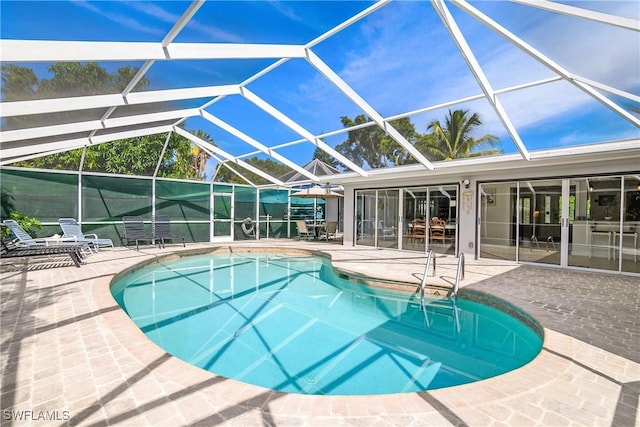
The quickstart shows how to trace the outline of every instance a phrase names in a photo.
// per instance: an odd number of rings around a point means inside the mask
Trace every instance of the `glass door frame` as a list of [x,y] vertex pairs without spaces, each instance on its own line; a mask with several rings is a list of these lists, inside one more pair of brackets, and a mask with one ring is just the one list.
[[[459,247],[459,235],[458,231],[460,186],[458,182],[448,184],[403,187],[393,187],[373,189],[355,189],[354,232],[354,246],[363,246],[403,250],[411,250],[415,252],[427,252],[431,249],[429,240],[428,229],[424,241],[424,247],[416,251],[406,247],[403,240],[406,236],[407,221],[405,213],[405,194],[418,190],[422,191],[426,194],[423,200],[425,212],[420,213],[428,223],[433,214],[431,205],[436,203],[432,199],[432,194],[437,194],[449,199],[447,217],[449,221],[455,219],[455,229],[447,228],[453,236],[452,248],[454,257],[458,255]],[[380,224],[380,206],[382,195],[386,191],[398,192],[393,195],[397,197],[397,207],[396,218],[392,220],[396,236],[392,246],[380,245],[380,239],[384,237],[383,232],[378,225]],[[362,217],[363,213],[369,213],[367,218]],[[455,191],[455,197],[451,197],[451,191]],[[450,214],[455,207],[455,215]],[[384,222],[387,226],[392,224]],[[361,242],[366,240],[369,244]],[[451,201],[455,199],[455,205]]]
[[[637,236],[634,222],[626,220],[625,216],[627,200],[623,196],[629,187],[625,187],[625,179],[631,179],[624,175],[611,175],[583,176],[522,179],[511,181],[494,182],[490,181],[477,183],[480,190],[485,186],[494,186],[500,183],[510,184],[515,187],[516,207],[517,211],[515,227],[516,232],[515,241],[515,254],[514,261],[518,263],[540,265],[544,264],[533,261],[523,261],[520,255],[520,247],[521,237],[528,238],[529,236],[520,236],[524,206],[521,199],[528,197],[522,190],[522,183],[528,181],[557,181],[560,188],[559,224],[560,228],[560,258],[559,263],[549,264],[563,268],[588,269],[592,271],[617,272],[636,272],[625,270],[623,265],[625,252],[623,239],[626,234],[632,245],[637,245]],[[612,254],[611,258],[617,263],[616,269],[604,269],[593,266],[584,266],[573,264],[570,258],[576,236],[573,228],[576,221],[588,220],[589,225],[601,220],[589,217],[577,219],[576,206],[572,206],[571,197],[576,195],[576,190],[572,190],[572,185],[581,180],[596,182],[600,180],[609,180],[616,181],[616,185],[609,190],[617,193],[619,214],[605,220],[613,222],[611,229],[613,236],[609,245]],[[486,215],[481,208],[482,204],[482,192],[478,190],[477,199],[477,204],[479,208],[476,214],[476,257],[482,260],[481,251],[483,234],[482,227]],[[633,255],[638,249],[632,246],[627,258],[637,262]],[[590,242],[586,241],[578,244],[587,245],[590,259]],[[527,206],[528,210],[538,209],[531,204]],[[594,191],[588,187],[589,192]]]

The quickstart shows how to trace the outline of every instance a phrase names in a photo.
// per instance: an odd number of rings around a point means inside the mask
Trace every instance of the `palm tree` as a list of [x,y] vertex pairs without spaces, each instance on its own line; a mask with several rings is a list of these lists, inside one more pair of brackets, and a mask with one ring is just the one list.
[[[194,174],[200,179],[204,179],[206,164],[211,155],[199,146],[192,143],[191,146],[190,153],[192,160],[192,166]],[[215,145],[214,141],[208,134],[201,130],[197,130],[194,134],[198,137],[203,140],[211,143]]]
[[499,141],[497,137],[489,134],[476,139],[471,136],[472,131],[482,123],[478,114],[474,113],[470,116],[468,110],[458,110],[452,111],[450,109],[444,126],[437,120],[433,120],[430,124],[427,129],[432,131],[432,138],[427,138],[424,145],[433,160],[449,160],[459,158],[481,156],[499,154],[502,152],[500,148],[495,148]]

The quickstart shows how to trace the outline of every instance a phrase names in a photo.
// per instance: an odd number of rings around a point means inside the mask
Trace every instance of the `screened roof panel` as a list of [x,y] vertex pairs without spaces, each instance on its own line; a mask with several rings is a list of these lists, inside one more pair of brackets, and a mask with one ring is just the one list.
[[[498,19],[500,24],[553,61],[575,74],[626,90],[638,89],[640,70],[640,63],[637,55],[630,54],[629,46],[640,46],[640,35],[638,31],[618,27],[575,16],[566,15],[511,2],[475,2],[473,5],[493,18]],[[640,20],[640,9],[636,2],[616,1],[609,2],[587,1],[585,2],[567,2],[571,7],[580,6],[592,10],[600,9],[604,12],[617,16],[634,15],[633,19]],[[510,19],[499,19],[507,14]],[[474,37],[469,40],[479,40]]]
[[160,41],[171,28],[176,20],[182,15],[189,2],[177,1],[155,3],[149,2],[121,2],[11,1],[1,2],[2,16],[2,37],[7,39],[58,40],[127,41]]
[[626,96],[622,96],[618,94],[611,93],[606,91],[600,90],[599,92],[604,96],[623,108],[630,114],[640,119],[640,99],[631,99]]
[[289,117],[314,134],[318,134],[338,129],[342,127],[340,119],[343,115],[353,117],[359,114],[364,114],[363,110],[350,100],[329,80],[320,74],[307,62],[301,59],[291,59],[263,77],[251,83],[247,87],[279,110],[287,113]]
[[[211,136],[220,151],[211,159],[212,164],[223,156],[264,156],[263,150],[301,165],[309,162],[317,145],[364,177],[371,166],[349,157],[343,143],[348,138],[339,117],[363,115],[388,139],[387,147],[400,147],[426,169],[439,168],[389,121],[407,116],[421,135],[433,119],[444,122],[450,110],[465,109],[480,115],[482,123],[473,133],[474,139],[490,133],[499,138],[503,154],[518,153],[527,160],[537,150],[640,138],[640,11],[634,2],[534,2],[527,0],[476,2],[434,0],[430,2],[383,1],[379,2],[297,1],[279,2],[159,1],[137,2],[2,2],[0,58],[4,65],[19,65],[32,70],[25,80],[14,69],[3,68],[1,117],[2,124],[0,164],[7,164],[16,156],[88,145],[90,134],[99,142],[121,135],[126,138],[169,131],[177,122],[193,133],[201,131]],[[107,83],[85,72],[92,62],[96,74],[124,72]],[[48,67],[62,63],[56,80]],[[68,65],[80,63],[84,71],[74,74]],[[42,101],[25,101],[35,96],[47,98]]]
[[78,133],[51,136],[23,139],[15,141],[2,141],[2,156],[13,161],[23,160],[37,153],[41,153],[45,152],[50,153],[65,151],[71,149],[80,148],[89,143],[89,132],[76,132]]
[[233,135],[203,118],[204,117],[194,117],[188,124],[188,129],[193,130],[197,129],[201,130],[215,142],[217,147],[234,156],[240,156],[250,151],[254,151],[255,148]]
[[[69,132],[64,125],[78,123],[99,121],[101,117],[105,114],[107,108],[99,108],[95,109],[86,109],[80,111],[42,114],[22,115],[2,119],[2,131],[26,130],[36,128],[56,126],[56,128],[62,128],[62,130],[56,130],[52,129],[45,132],[49,134],[57,134],[58,132],[67,133]],[[97,123],[90,123],[87,128],[95,128]],[[3,140],[9,139],[5,135]]]
[[636,20],[640,19],[640,8],[632,1],[619,0],[613,1],[603,2],[587,0],[572,0],[566,1],[557,1],[559,3],[582,8],[598,12],[617,15],[618,16]]
[[444,127],[450,111],[461,110],[468,111],[468,116],[477,113],[480,119],[481,124],[475,127],[473,134],[477,140],[487,135],[495,136],[498,140],[495,146],[478,146],[476,151],[485,151],[493,148],[497,148],[501,150],[503,154],[508,154],[517,153],[518,149],[514,143],[512,138],[504,128],[498,116],[489,103],[484,99],[476,99],[478,100],[460,103],[442,108],[435,109],[412,116],[411,119],[419,133],[426,134],[429,126],[434,120],[440,122]]
[[2,146],[3,150],[7,150],[13,148],[13,147],[24,146],[38,145],[78,139],[85,138],[89,138],[89,132],[83,132],[69,133],[61,135],[49,136],[37,138],[25,139],[18,141],[14,141],[8,142],[4,141]]
[[[482,70],[495,90],[504,90],[532,82],[548,79],[555,76],[554,72],[500,35],[492,29],[488,28],[472,17],[452,6],[450,9],[463,34]],[[515,35],[522,38],[527,36],[519,29]],[[524,22],[528,22],[526,17],[522,17]],[[474,82],[479,89],[478,82]]]
[[111,118],[119,118],[133,116],[137,116],[149,114],[157,114],[168,113],[172,111],[183,111],[177,114],[184,116],[185,112],[182,110],[195,109],[200,107],[210,100],[212,98],[194,98],[192,99],[182,99],[173,101],[161,102],[152,102],[139,104],[118,106],[110,115]]
[[[572,85],[563,81],[557,81],[536,89],[525,89],[500,96],[514,123],[518,128],[523,139],[529,145],[544,148],[562,147],[595,143],[600,141],[608,135],[617,134],[620,139],[630,138],[638,135],[638,129],[626,120]],[[562,117],[562,120],[554,120],[555,117]]]
[[[30,81],[24,81],[12,86],[18,87],[23,90],[7,93],[3,92],[2,97],[3,101],[17,101],[41,99],[63,98],[90,95],[116,94],[121,93],[143,62],[97,62],[93,65],[84,64],[83,70],[79,70],[75,63],[62,61],[56,62],[2,62],[3,67],[13,67],[21,69],[18,76],[26,80],[32,75],[37,80],[37,86]],[[118,78],[106,82],[100,74],[112,74]],[[91,68],[89,72],[84,72],[87,67]],[[38,89],[33,91],[35,85]],[[3,87],[7,86],[3,81]]]
[[108,128],[106,129],[97,130],[94,135],[97,136],[107,136],[124,132],[128,132],[145,129],[151,127],[168,126],[172,126],[175,122],[175,120],[165,120],[163,121],[151,122],[119,127]]
[[189,60],[155,61],[145,76],[150,80],[150,85],[142,90],[158,90],[184,88],[184,76],[189,75],[189,84],[194,87],[239,84],[250,77],[274,63],[276,59],[230,59],[202,60]]
[[242,130],[243,133],[269,146],[279,144],[301,138],[301,135],[297,133],[255,104],[241,96],[227,96],[205,110],[234,128]]
[[305,44],[374,3],[370,1],[315,1],[255,2],[237,1],[229,2],[207,1],[198,11],[194,17],[176,38],[176,42],[261,43],[290,44]]
[[307,162],[301,162],[301,166],[307,163],[313,159],[313,155],[316,148],[316,146],[307,142],[302,143],[283,147],[276,150],[279,154],[287,158],[296,158],[307,159]]
[[[384,117],[392,116],[431,105],[479,94],[480,90],[447,32],[440,22],[432,6],[426,2],[394,2],[319,44],[315,50],[338,74]],[[344,55],[334,55],[334,51],[342,51]]]

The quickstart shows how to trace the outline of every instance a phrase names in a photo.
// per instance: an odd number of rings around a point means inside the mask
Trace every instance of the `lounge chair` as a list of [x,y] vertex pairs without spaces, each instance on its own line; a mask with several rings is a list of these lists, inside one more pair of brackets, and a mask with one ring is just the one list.
[[55,244],[78,244],[76,237],[61,237],[39,238],[34,238],[30,235],[14,220],[7,219],[3,221],[4,225],[8,227],[16,239],[17,245],[21,247],[31,246],[47,246]]
[[97,252],[100,247],[114,247],[112,240],[104,238],[98,238],[96,234],[83,234],[80,224],[73,218],[60,218],[59,221],[60,226],[63,232],[63,237],[75,237],[78,243],[89,243]]
[[48,244],[37,244],[29,246],[21,246],[10,240],[2,240],[0,254],[0,258],[23,257],[37,257],[61,255],[68,255],[74,263],[76,267],[80,267],[84,261],[85,255],[90,249],[88,243]]
[[181,240],[184,248],[186,246],[184,237],[172,234],[171,227],[171,220],[169,216],[165,215],[155,215],[152,222],[153,226],[153,237],[158,241],[158,245],[162,248],[166,247],[165,246],[165,241]]
[[128,245],[134,242],[136,246],[136,250],[139,250],[139,242],[151,242],[151,244],[155,244],[155,238],[147,234],[144,227],[144,223],[142,218],[138,216],[123,216],[122,220],[124,225],[125,233],[124,239],[126,240],[126,244]]

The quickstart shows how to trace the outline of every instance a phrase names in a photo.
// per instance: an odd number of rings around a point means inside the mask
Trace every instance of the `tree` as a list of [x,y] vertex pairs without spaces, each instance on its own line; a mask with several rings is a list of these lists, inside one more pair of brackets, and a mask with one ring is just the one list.
[[[336,150],[362,168],[365,163],[372,168],[377,168],[407,163],[409,159],[409,155],[406,149],[389,136],[378,126],[372,125],[366,127],[349,131],[347,140],[336,146]],[[417,141],[418,135],[409,118],[400,118],[389,123],[411,143]],[[367,123],[368,119],[363,115],[359,115],[353,120],[345,116],[341,117],[341,121],[344,127],[347,128]]]
[[[114,73],[110,73],[95,62],[80,63],[76,62],[67,63],[56,63],[48,67],[48,71],[52,73],[53,78],[38,80],[32,69],[11,64],[1,66],[2,82],[2,93],[4,101],[10,101],[91,95],[122,92],[139,70],[129,66],[121,67]],[[158,165],[159,157],[166,139],[166,134],[157,134],[115,141],[87,147],[85,152],[83,170],[101,172],[135,175],[153,175]],[[194,145],[186,138],[173,133],[158,171],[158,176],[175,178],[200,180],[205,178],[205,166],[209,156],[205,151]],[[104,109],[54,113],[7,118],[6,129],[30,127],[63,122],[77,122],[85,120],[94,120],[104,114]],[[65,152],[16,163],[15,166],[65,170],[78,170],[82,156],[83,149],[76,149]],[[151,106],[127,106],[128,113],[142,113]],[[199,130],[192,133],[205,140],[213,143],[210,136]],[[149,81],[143,77],[137,84],[135,88],[139,90],[148,86]]]
[[[385,154],[386,157],[392,165],[400,165],[410,163],[415,161],[407,150],[391,137],[385,134],[381,142],[382,150]],[[416,131],[415,127],[408,117],[405,117],[389,122],[410,144],[415,145],[421,135]]]
[[[117,69],[115,73],[110,73],[95,62],[80,63],[76,62],[65,62],[51,64],[47,69],[53,76],[49,79],[38,79],[32,69],[12,64],[4,65],[0,67],[3,82],[2,93],[4,102],[38,99],[43,99],[117,93],[122,92],[128,83],[139,69],[128,66]],[[4,126],[6,130],[60,123],[69,123],[95,119],[101,117],[105,109],[90,109],[46,114],[20,116],[6,118]],[[136,89],[143,89],[149,85],[148,79],[143,78],[136,84]],[[143,111],[149,107],[141,106],[128,106],[131,111]]]
[[[178,178],[195,179],[199,180],[205,178],[205,172],[206,164],[210,156],[207,151],[195,144],[191,143],[187,144],[183,142],[181,136],[174,134],[169,143],[168,149],[163,160],[169,161],[164,170],[159,170],[159,176]],[[213,139],[207,134],[201,130],[188,131],[201,139],[215,145]]]
[[426,155],[433,160],[449,160],[459,158],[481,156],[497,154],[501,153],[501,148],[495,148],[499,141],[498,138],[492,135],[485,135],[477,139],[473,138],[470,134],[482,123],[478,114],[474,113],[470,115],[468,110],[457,110],[453,111],[449,110],[448,116],[446,117],[444,126],[437,120],[433,120],[430,124],[427,129],[432,131],[432,137],[424,137],[420,143],[420,147],[424,150],[426,148]]
[[[153,176],[158,165],[167,134],[163,133],[120,140],[87,147],[82,171],[86,171],[130,175]],[[209,156],[205,151],[194,145],[187,139],[173,132],[159,167],[157,176],[162,177],[182,179],[202,180],[206,177],[204,167]],[[82,149],[76,149],[64,152],[15,163],[15,166],[45,169],[64,170],[79,170],[82,153]],[[209,136],[200,131],[192,132],[202,139],[210,140]]]
[[38,80],[32,69],[25,67],[18,66],[14,64],[7,64],[0,67],[2,82],[2,86],[1,90],[4,101],[13,101],[30,100],[35,98],[38,85]]

